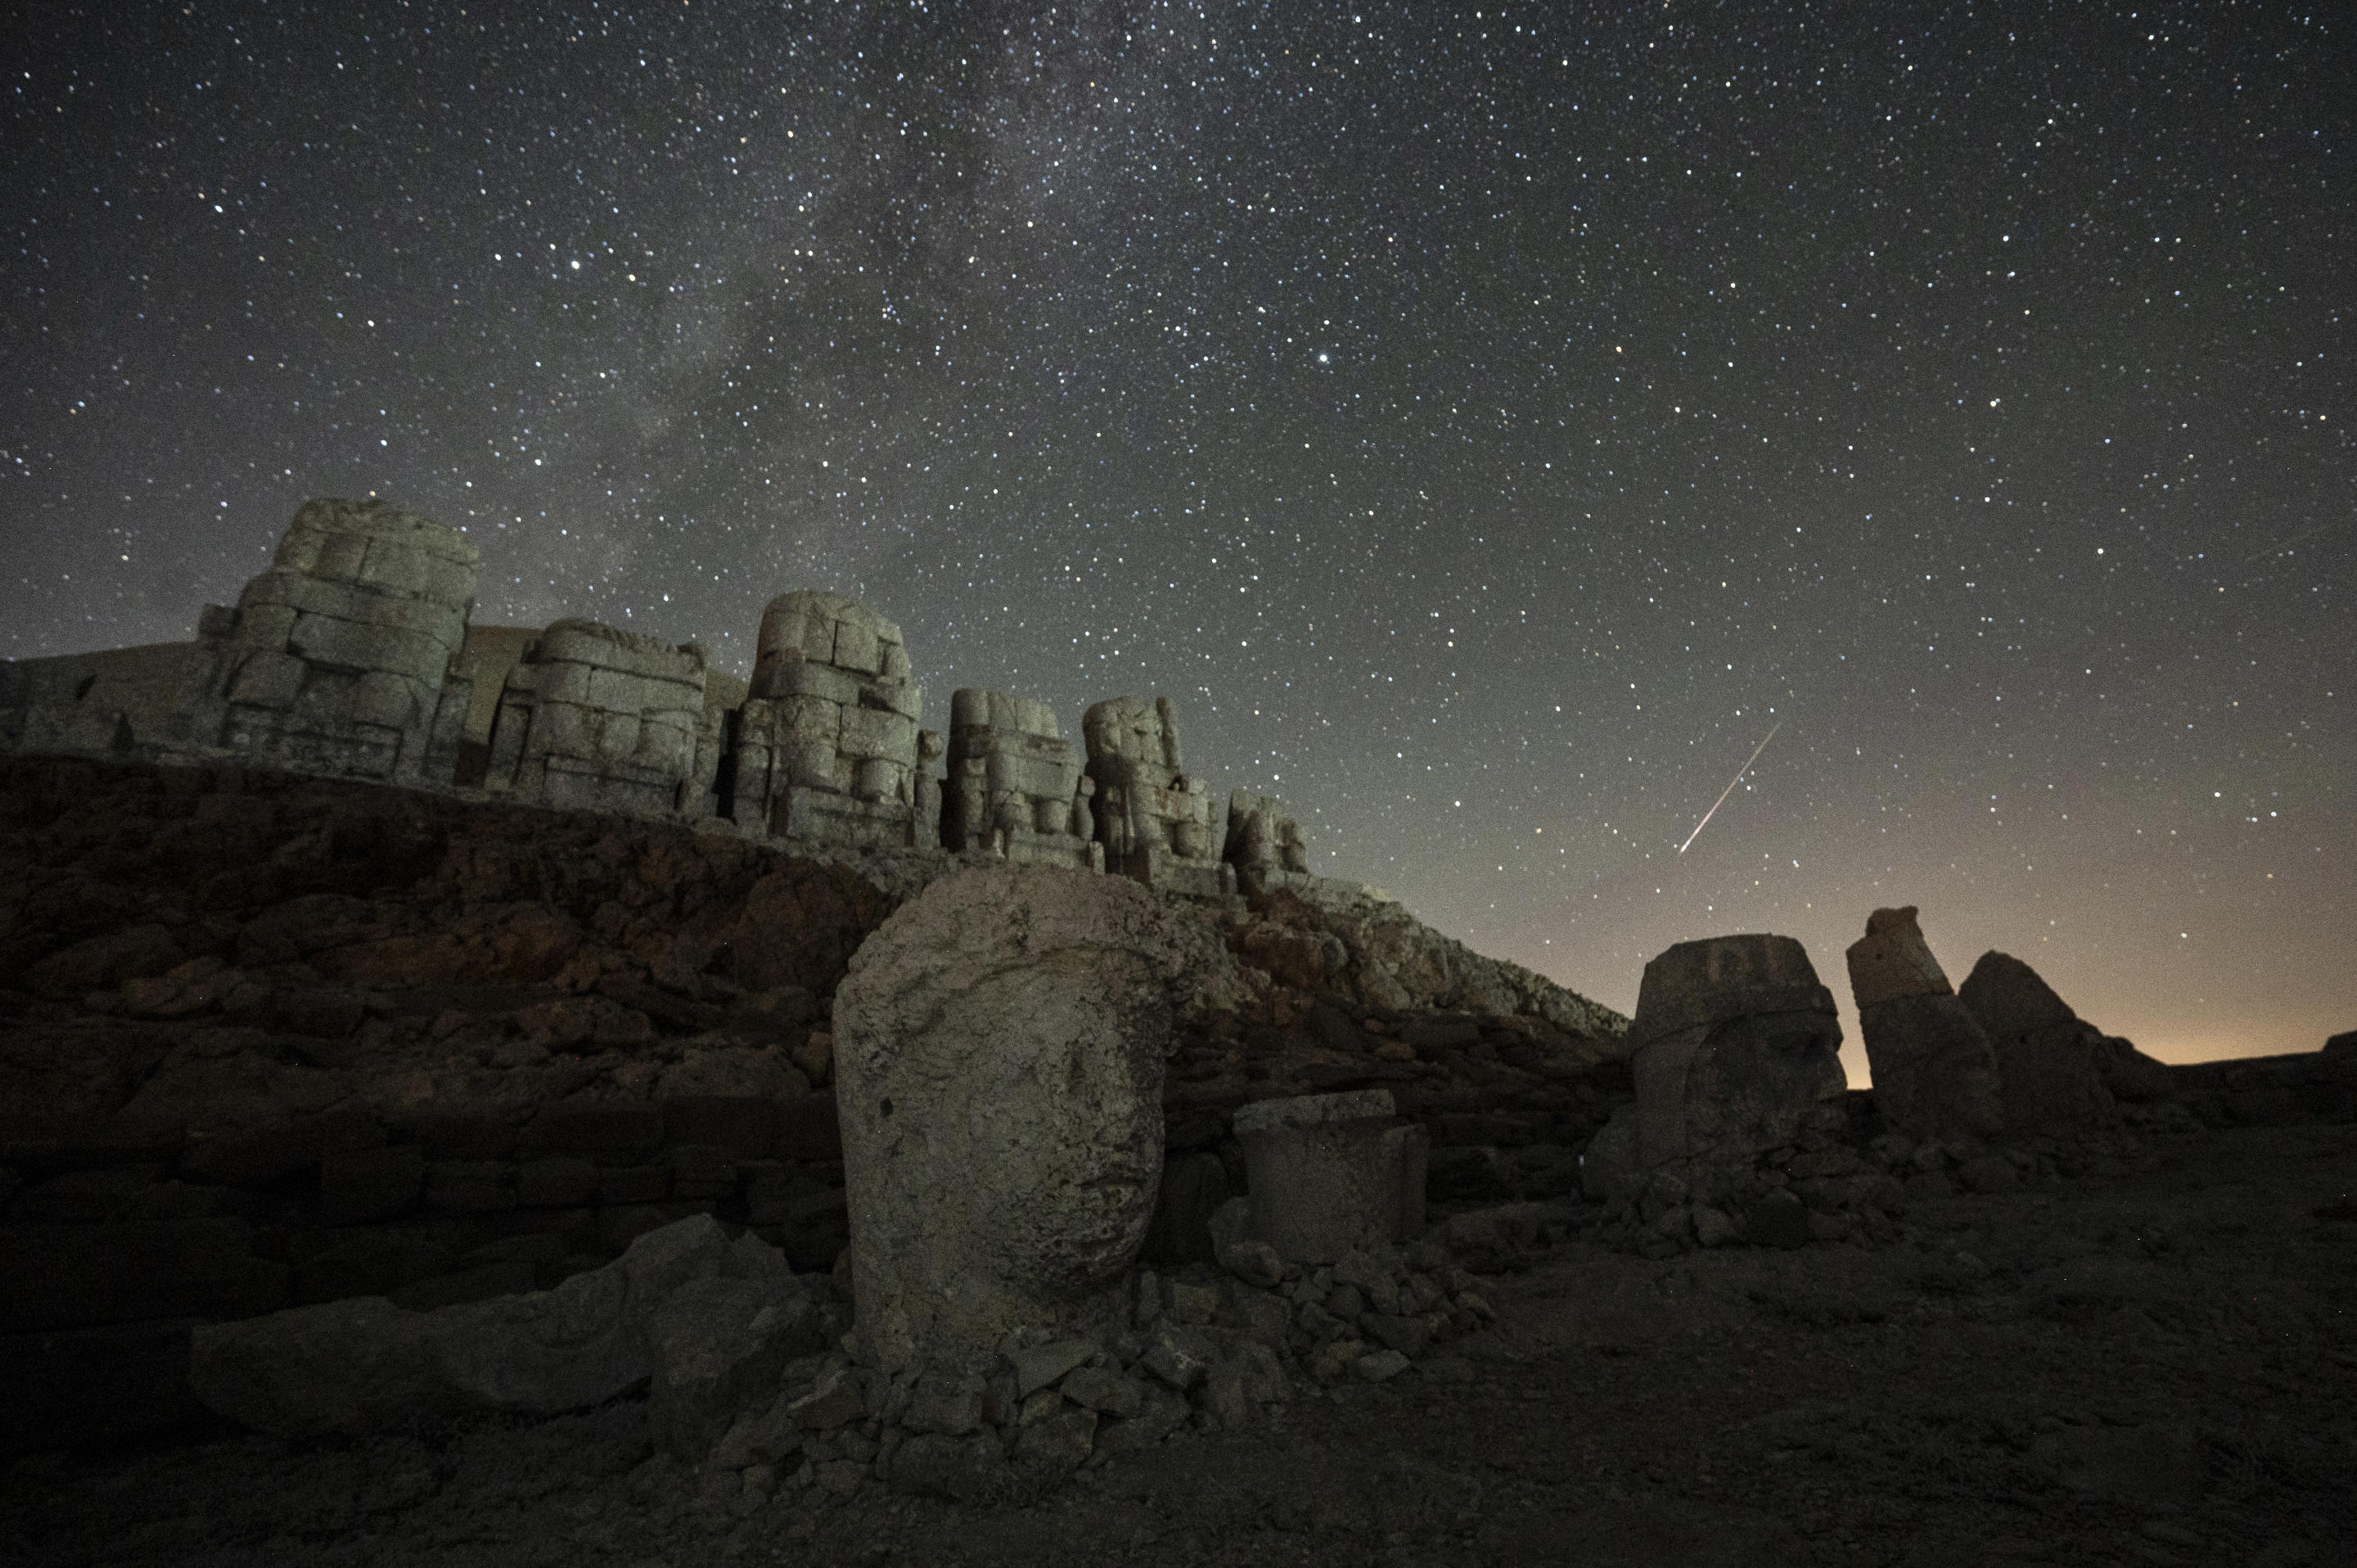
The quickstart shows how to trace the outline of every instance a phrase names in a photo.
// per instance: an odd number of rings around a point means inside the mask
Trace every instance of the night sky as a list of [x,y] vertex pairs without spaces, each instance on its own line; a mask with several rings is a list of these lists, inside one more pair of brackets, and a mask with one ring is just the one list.
[[[1853,1082],[1865,1078],[1841,954],[1875,906],[1912,902],[1953,981],[1993,945],[2032,962],[2089,1018],[2170,1060],[2310,1048],[2357,1022],[2357,645],[2350,30],[2325,5],[266,5],[28,7],[10,31],[0,361],[0,656],[188,638],[200,602],[232,602],[305,497],[382,495],[468,531],[485,557],[478,624],[587,616],[705,645],[742,672],[764,602],[796,586],[848,591],[903,625],[935,727],[966,684],[1047,697],[1074,735],[1085,703],[1127,690],[1173,697],[1195,771],[1282,794],[1305,821],[1318,869],[1385,886],[1436,927],[1628,1010],[1645,959],[1676,940],[1760,929],[1801,937],[1844,1004]],[[1682,855],[1678,847],[1771,728],[1757,764]]]

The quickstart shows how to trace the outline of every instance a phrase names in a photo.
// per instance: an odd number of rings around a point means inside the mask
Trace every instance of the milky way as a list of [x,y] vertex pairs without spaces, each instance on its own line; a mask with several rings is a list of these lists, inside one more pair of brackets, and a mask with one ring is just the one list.
[[[243,1],[22,21],[9,103],[0,436],[0,655],[186,638],[199,602],[231,600],[305,496],[382,494],[470,532],[486,559],[479,624],[586,615],[704,644],[742,671],[763,602],[798,585],[850,591],[903,624],[933,715],[965,684],[1047,697],[1073,731],[1084,703],[1125,690],[1172,695],[1197,771],[1280,793],[1305,817],[1318,868],[1385,886],[1441,929],[1627,1009],[1644,959],[1674,940],[1751,929],[1802,937],[1831,985],[1872,907],[1912,902],[1953,979],[1991,945],[2032,961],[2088,1016],[2168,1058],[2307,1048],[2357,1022],[2351,418],[2351,49],[2321,8],[1561,6],[291,5]],[[1676,845],[1762,732],[1783,730],[1689,854]]]

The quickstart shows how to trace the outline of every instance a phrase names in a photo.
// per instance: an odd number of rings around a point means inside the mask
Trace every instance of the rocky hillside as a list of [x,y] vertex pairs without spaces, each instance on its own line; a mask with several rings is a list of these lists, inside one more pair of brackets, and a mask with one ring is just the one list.
[[[957,858],[904,854],[817,862],[724,833],[244,770],[0,759],[0,1230],[14,1265],[0,1279],[0,1373],[83,1408],[91,1368],[168,1377],[189,1323],[370,1293],[424,1306],[540,1286],[609,1261],[638,1233],[700,1211],[756,1229],[805,1270],[829,1267],[845,1237],[832,1084],[831,998],[854,950],[891,910]],[[1278,894],[1253,908],[1185,904],[1232,961],[1186,1010],[1167,1092],[1174,1166],[1156,1246],[1171,1262],[1204,1253],[1203,1219],[1242,1180],[1228,1113],[1253,1099],[1381,1085],[1433,1131],[1436,1197],[1553,1197],[1574,1184],[1578,1150],[1628,1090],[1616,1017],[1526,972],[1472,955],[1381,899]]]

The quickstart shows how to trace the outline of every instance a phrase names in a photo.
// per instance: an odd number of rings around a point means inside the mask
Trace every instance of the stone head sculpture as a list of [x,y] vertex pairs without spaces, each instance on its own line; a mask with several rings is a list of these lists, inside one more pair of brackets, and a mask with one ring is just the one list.
[[860,1326],[889,1366],[976,1359],[1017,1324],[1083,1328],[1118,1316],[1121,1278],[1141,1246],[1154,1208],[1163,1156],[1162,1082],[1177,1011],[1209,940],[1182,928],[1135,884],[1044,865],[977,868],[937,882],[878,929],[856,955],[835,1002],[836,1074]]

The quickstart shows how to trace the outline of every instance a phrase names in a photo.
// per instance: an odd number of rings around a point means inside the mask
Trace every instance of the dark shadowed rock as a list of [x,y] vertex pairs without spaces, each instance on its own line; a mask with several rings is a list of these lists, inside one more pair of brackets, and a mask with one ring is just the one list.
[[1959,998],[1988,1036],[1996,1061],[2006,1131],[2015,1133],[2102,1131],[2117,1124],[2116,1099],[2106,1079],[2104,1036],[2079,1017],[2027,963],[1994,950],[1983,955],[1959,992]]
[[731,1273],[759,1273],[710,1218],[695,1217],[640,1236],[615,1263],[570,1277],[555,1289],[414,1313],[381,1297],[355,1298],[197,1328],[192,1337],[190,1381],[199,1400],[215,1412],[281,1437],[350,1434],[477,1411],[505,1410],[544,1413],[597,1404],[649,1378],[657,1369],[649,1331],[659,1309],[687,1283]]
[[1642,1169],[1674,1172],[1706,1202],[1734,1172],[1748,1172],[1758,1154],[1794,1141],[1813,1106],[1844,1091],[1846,1080],[1836,1051],[1841,1036],[1831,994],[1818,981],[1802,945],[1792,938],[1749,933],[1678,944],[1647,963],[1631,1036],[1637,1096],[1638,1161]]
[[1915,907],[1873,911],[1864,937],[1847,950],[1846,956],[1873,1080],[1875,1102],[1889,1126],[1919,1138],[1969,1139],[1991,1136],[2003,1123],[1995,1054],[1980,1026],[1954,994],[1917,926]]

